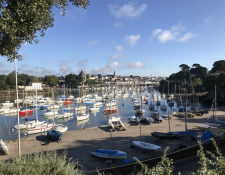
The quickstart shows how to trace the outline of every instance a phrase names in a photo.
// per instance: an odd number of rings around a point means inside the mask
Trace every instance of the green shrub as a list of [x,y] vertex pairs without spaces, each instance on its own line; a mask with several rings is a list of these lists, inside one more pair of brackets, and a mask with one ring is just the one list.
[[47,153],[40,152],[42,153],[29,154],[22,157],[21,160],[17,157],[15,159],[14,157],[12,161],[0,161],[0,175],[30,175],[78,175],[82,174],[82,171],[74,167],[78,167],[78,162],[72,162],[71,159],[67,160],[66,153],[65,151],[62,155],[57,154],[56,151],[52,151],[54,152],[45,152]]
[[186,116],[191,117],[195,117],[197,115],[193,113],[190,113]]
[[183,113],[178,113],[178,115],[184,117],[186,115]]

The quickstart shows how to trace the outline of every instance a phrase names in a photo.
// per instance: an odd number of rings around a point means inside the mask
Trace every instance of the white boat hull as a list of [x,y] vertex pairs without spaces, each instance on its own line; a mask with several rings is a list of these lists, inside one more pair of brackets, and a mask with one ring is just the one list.
[[[117,152],[119,153],[123,153],[121,155],[107,154],[102,153],[100,154],[96,152],[91,152],[91,154],[97,157],[108,159],[123,159],[121,160],[127,159],[127,154],[125,152],[119,151]],[[117,151],[116,149],[115,151]]]
[[47,124],[43,124],[36,127],[27,131],[27,134],[33,134],[38,133],[45,132],[49,130],[53,127],[53,124],[49,124],[45,123]]
[[8,149],[4,142],[3,142],[1,138],[0,143],[0,149],[1,149],[6,153],[4,154],[8,154]]
[[77,121],[84,120],[89,118],[89,114],[85,115],[83,115],[77,116]]
[[146,150],[161,150],[161,147],[156,145],[144,142],[138,141],[132,141],[132,143],[133,145]]

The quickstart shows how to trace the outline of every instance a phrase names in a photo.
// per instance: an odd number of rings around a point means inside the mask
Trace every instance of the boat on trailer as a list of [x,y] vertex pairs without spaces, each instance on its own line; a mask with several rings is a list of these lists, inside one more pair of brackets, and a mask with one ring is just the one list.
[[91,152],[91,155],[96,156],[101,158],[112,159],[120,159],[124,160],[122,159],[127,159],[127,153],[122,151],[114,150],[103,149],[99,149],[93,152]]

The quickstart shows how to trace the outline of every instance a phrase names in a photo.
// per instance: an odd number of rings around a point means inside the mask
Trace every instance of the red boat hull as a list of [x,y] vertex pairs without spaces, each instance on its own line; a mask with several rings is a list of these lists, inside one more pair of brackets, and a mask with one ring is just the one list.
[[28,114],[33,113],[33,110],[28,110],[30,111],[20,111],[19,114]]
[[67,101],[63,103],[65,104],[64,105],[72,104],[72,101]]
[[28,117],[34,114],[32,113],[29,113],[25,114],[19,114],[19,118],[23,118]]

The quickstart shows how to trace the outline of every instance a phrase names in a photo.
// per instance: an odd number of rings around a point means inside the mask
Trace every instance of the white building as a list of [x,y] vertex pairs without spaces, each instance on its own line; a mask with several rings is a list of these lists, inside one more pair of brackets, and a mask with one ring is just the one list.
[[31,83],[30,86],[25,86],[25,91],[28,91],[37,90],[35,89],[39,90],[43,90],[42,85],[42,83]]

